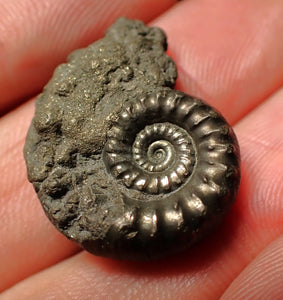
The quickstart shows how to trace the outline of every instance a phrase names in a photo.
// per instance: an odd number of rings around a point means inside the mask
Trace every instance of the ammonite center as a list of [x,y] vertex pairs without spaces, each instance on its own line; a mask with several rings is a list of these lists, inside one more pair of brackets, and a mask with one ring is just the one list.
[[174,157],[175,153],[174,148],[170,142],[165,140],[158,140],[149,145],[147,153],[148,160],[152,163],[150,170],[151,171],[160,171],[166,169],[174,159]]
[[[120,139],[120,135],[116,135],[115,141],[112,134],[109,142],[106,146],[109,166],[111,172],[116,178],[121,179],[128,188],[132,188],[153,194],[164,193],[172,191],[180,186],[192,172],[195,162],[195,154],[191,137],[183,128],[168,122],[156,123],[145,126],[141,131],[134,133],[136,135],[132,145],[122,145]],[[130,137],[125,136],[123,140],[131,141]],[[110,145],[117,145],[114,150]],[[116,127],[116,132],[119,132]]]

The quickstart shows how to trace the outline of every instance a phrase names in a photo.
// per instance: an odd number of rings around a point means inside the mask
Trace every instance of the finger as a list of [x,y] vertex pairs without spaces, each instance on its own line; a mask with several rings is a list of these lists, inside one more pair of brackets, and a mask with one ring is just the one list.
[[243,271],[235,280],[221,298],[221,300],[229,299],[230,300],[237,299],[235,300],[248,299],[283,299],[283,256],[282,252],[283,246],[283,236],[281,236],[262,251]]
[[283,114],[283,89],[238,124],[236,128],[242,151],[243,177],[239,196],[231,212],[223,224],[214,234],[194,248],[174,258],[150,263],[137,263],[119,262],[92,256],[83,252],[21,282],[4,294],[9,299],[28,299],[49,298],[59,299],[64,298],[64,293],[68,292],[68,297],[72,299],[102,299],[106,298],[111,299],[156,299],[160,298],[171,299],[218,299],[233,280],[243,269],[262,249],[283,232],[283,213],[282,208],[283,172],[282,168],[278,168],[283,160],[282,122]]
[[50,77],[56,65],[65,60],[67,55],[74,49],[85,46],[102,36],[106,28],[119,16],[123,15],[148,21],[167,9],[174,4],[177,0],[133,0],[129,1],[121,0],[108,1],[94,0],[63,0],[59,1],[55,0],[40,1],[26,0],[0,0],[0,115],[13,107],[26,97],[38,92]]
[[201,0],[197,1],[185,1],[173,7],[168,13],[163,15],[152,24],[164,28],[167,34],[170,54],[175,58],[178,66],[179,80],[177,88],[205,99],[222,111],[225,117],[233,124],[269,96],[283,84],[283,40],[278,38],[283,30],[283,2],[278,0],[262,1],[253,0],[243,1],[233,0],[229,1],[223,0]]
[[[215,1],[202,0],[184,2],[171,13],[156,23],[169,33],[169,42],[173,54],[178,57],[178,63],[181,80],[178,87],[192,93],[203,97],[220,108],[220,103],[228,99],[228,103],[223,111],[228,120],[234,123],[237,119],[255,106],[282,84],[282,42],[278,37],[282,30],[282,5],[280,1],[272,0],[267,3],[251,0],[239,3],[235,0],[227,2],[223,0]],[[19,59],[9,59],[3,55],[5,61],[16,61],[20,59],[21,72],[16,67],[8,68],[9,72],[0,79],[3,84],[4,91],[0,88],[2,98],[6,106],[8,99],[22,97],[11,94],[18,94],[17,86],[21,86],[21,93],[26,95],[38,91],[52,72],[55,65],[65,59],[67,53],[73,49],[87,44],[103,32],[95,29],[102,23],[103,30],[117,16],[105,17],[106,22],[93,18],[93,11],[102,11],[94,2],[92,6],[88,6],[82,0],[79,5],[82,10],[86,11],[87,16],[83,15],[83,21],[74,11],[81,15],[81,10],[76,7],[68,14],[61,8],[66,6],[64,0],[61,6],[54,0],[50,5],[52,11],[51,15],[46,14],[43,18],[39,12],[45,8],[35,6],[31,3],[36,25],[32,24],[27,32],[31,32],[29,39],[34,44],[33,48],[24,46],[25,55],[19,55]],[[4,27],[12,28],[17,23],[18,15],[13,20],[8,12],[12,10],[9,5],[2,19],[8,18]],[[61,30],[54,30],[50,24],[54,19],[62,21]],[[150,11],[154,14],[157,7],[170,6],[171,2],[167,0],[157,4]],[[71,38],[72,43],[66,42],[66,37],[70,38],[66,33],[71,31],[75,38]],[[145,2],[140,2],[141,9],[136,10],[142,13],[147,6]],[[20,48],[18,38],[13,38],[16,49]],[[75,20],[80,20],[83,24],[79,29],[75,26],[81,22],[71,23]],[[49,30],[48,35],[43,39],[41,29],[45,32]],[[133,6],[127,8],[129,12],[136,5],[136,1],[132,1]],[[111,4],[118,13],[123,4],[117,7]],[[44,19],[46,26],[38,26]],[[22,17],[22,9],[18,9],[20,15]],[[17,28],[26,28],[22,24]],[[16,1],[10,2],[12,7]],[[28,51],[33,52],[29,57]],[[45,43],[49,47],[42,47]],[[54,37],[54,32],[59,33]],[[77,42],[76,37],[82,42]],[[91,19],[90,23],[86,22]]]
[[30,184],[28,184],[26,176],[26,168],[23,159],[22,151],[24,142],[25,135],[28,125],[27,119],[30,120],[33,112],[33,103],[28,103],[0,120],[0,138],[1,142],[0,153],[0,172],[1,176],[0,191],[0,218],[1,222],[0,233],[0,291],[10,286],[16,282],[35,272],[47,267],[73,254],[78,251],[78,247],[57,232],[44,215],[43,211]]

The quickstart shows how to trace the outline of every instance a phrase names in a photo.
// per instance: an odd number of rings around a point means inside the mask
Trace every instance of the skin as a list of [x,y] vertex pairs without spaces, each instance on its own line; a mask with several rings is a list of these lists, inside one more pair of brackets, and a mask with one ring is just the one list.
[[[126,0],[106,1],[94,0],[46,0],[42,1],[24,0],[0,0],[0,107],[2,116],[0,120],[0,202],[0,292],[0,299],[217,299],[283,299],[283,207],[282,203],[283,189],[283,121],[283,4],[281,0],[260,1],[256,0],[200,0],[179,2],[171,0]],[[44,214],[31,185],[27,180],[22,150],[26,133],[34,111],[34,99],[26,101],[32,96],[39,92],[50,77],[55,66],[66,59],[71,50],[85,46],[102,36],[105,30],[117,17],[123,15],[139,19],[164,29],[168,36],[169,52],[177,64],[179,76],[176,88],[202,98],[222,112],[234,128],[239,140],[242,157],[242,178],[240,191],[235,204],[220,228],[198,245],[182,254],[159,261],[146,263],[121,262],[93,256],[83,251],[55,230]]]

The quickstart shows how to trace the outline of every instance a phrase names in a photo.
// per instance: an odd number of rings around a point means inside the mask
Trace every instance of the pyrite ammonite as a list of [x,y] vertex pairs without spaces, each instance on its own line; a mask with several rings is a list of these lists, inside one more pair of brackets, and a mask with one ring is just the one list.
[[84,49],[78,50],[71,54],[67,63],[60,65],[36,102],[36,111],[28,133],[24,151],[29,179],[33,184],[46,214],[58,230],[93,254],[127,260],[142,260],[162,257],[186,249],[202,238],[218,224],[229,210],[236,197],[240,180],[239,147],[232,129],[218,112],[201,100],[172,89],[177,76],[175,64],[166,54],[166,37],[162,30],[145,26],[142,22],[120,18],[107,32],[104,38]]

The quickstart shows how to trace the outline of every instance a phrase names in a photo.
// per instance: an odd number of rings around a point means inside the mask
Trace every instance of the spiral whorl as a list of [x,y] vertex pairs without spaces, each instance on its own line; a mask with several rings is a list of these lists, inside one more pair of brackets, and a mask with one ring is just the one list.
[[[233,202],[238,188],[240,175],[239,170],[239,151],[237,141],[232,129],[218,112],[200,100],[178,91],[165,90],[124,104],[115,122],[108,133],[103,156],[108,172],[117,180],[117,184],[122,184],[125,188],[123,193],[125,208],[124,214],[111,228],[108,233],[109,238],[120,247],[121,232],[127,232],[125,240],[129,240],[128,236],[136,240],[145,240],[150,244],[153,238],[155,243],[152,249],[165,241],[179,239],[178,244],[182,247],[183,240],[188,238],[192,242],[197,241],[200,236],[214,226]],[[129,192],[129,188],[141,191],[141,194]]]
[[113,176],[122,180],[127,187],[135,189],[152,194],[164,193],[172,191],[182,184],[189,176],[193,170],[195,162],[195,152],[192,139],[188,132],[180,126],[167,121],[162,123],[168,109],[168,104],[175,105],[177,104],[176,98],[148,97],[127,105],[120,114],[118,121],[108,134],[108,140],[105,147],[105,162]]

